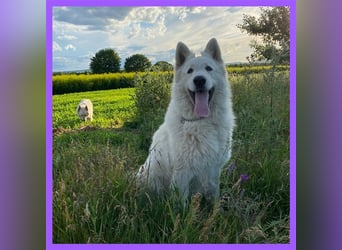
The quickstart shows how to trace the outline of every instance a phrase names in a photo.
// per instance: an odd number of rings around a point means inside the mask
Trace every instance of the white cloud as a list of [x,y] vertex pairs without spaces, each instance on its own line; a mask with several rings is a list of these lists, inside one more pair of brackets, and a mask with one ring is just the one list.
[[74,45],[70,44],[67,45],[63,48],[68,51],[68,50],[72,50],[75,51],[76,49],[76,47]]
[[61,40],[77,40],[77,37],[73,35],[60,35],[56,37],[58,38],[56,39]]
[[168,8],[162,7],[143,7],[139,8],[135,8],[131,10],[126,18],[126,20],[131,20],[135,22],[140,22],[153,24],[157,22],[162,16],[164,16]]
[[57,42],[53,41],[53,52],[63,51],[62,50],[62,48]]
[[141,27],[140,23],[132,23],[130,26],[129,38],[133,38],[137,37],[140,33],[141,29]]

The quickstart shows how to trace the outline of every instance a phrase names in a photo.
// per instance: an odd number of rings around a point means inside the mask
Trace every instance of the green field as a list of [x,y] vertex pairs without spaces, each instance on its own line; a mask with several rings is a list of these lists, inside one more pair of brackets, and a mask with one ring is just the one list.
[[[165,92],[170,86],[163,88],[152,86],[155,81],[137,79],[145,84],[141,89],[136,82],[137,90],[133,88],[53,95],[53,242],[58,243],[289,243],[289,72],[275,72],[271,71],[258,74],[233,75],[229,79],[232,85],[234,109],[237,117],[237,127],[234,133],[234,142],[231,159],[222,173],[220,186],[222,197],[211,212],[200,210],[198,197],[193,198],[189,206],[181,206],[177,195],[173,194],[165,198],[154,197],[136,190],[133,177],[139,167],[144,161],[147,155],[151,136],[161,122],[167,104]],[[82,98],[90,98],[94,105],[94,122],[85,122],[79,120],[76,114],[76,106]],[[246,182],[240,182],[241,174],[248,174],[249,178]]]
[[[131,121],[134,117],[134,105],[133,96],[135,92],[133,88],[127,88],[121,89],[87,92],[69,94],[59,95],[53,95],[53,128],[76,129],[87,125],[96,126],[104,128],[121,127],[125,121]],[[91,124],[81,123],[76,113],[76,108],[79,102],[83,98],[91,99],[94,107],[94,120]]]

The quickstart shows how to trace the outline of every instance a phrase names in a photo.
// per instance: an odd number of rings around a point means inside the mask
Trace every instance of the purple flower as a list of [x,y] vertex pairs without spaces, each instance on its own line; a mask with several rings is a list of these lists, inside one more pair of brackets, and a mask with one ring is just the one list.
[[241,174],[240,176],[241,184],[245,182],[250,178],[248,174]]
[[235,168],[235,164],[233,163],[231,163],[228,167],[226,174],[228,176],[230,176],[233,171]]

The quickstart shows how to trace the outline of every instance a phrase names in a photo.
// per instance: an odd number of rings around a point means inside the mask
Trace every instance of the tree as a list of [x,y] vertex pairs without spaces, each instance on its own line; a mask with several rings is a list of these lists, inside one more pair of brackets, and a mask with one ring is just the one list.
[[124,66],[126,72],[141,72],[151,68],[152,64],[151,63],[147,57],[141,54],[136,54],[126,58],[126,60]]
[[98,51],[95,55],[95,56],[91,58],[90,67],[91,72],[99,74],[104,73],[112,73],[119,72],[120,70],[120,62],[121,60],[117,52],[116,53],[113,49],[107,48],[108,49],[103,49]]
[[159,61],[152,66],[152,71],[173,71],[173,65],[165,61]]
[[266,59],[267,60],[274,61],[282,63],[289,62],[289,56],[290,40],[289,27],[290,23],[289,8],[287,7],[274,7],[270,8],[261,8],[261,16],[257,19],[256,17],[247,15],[243,15],[243,23],[236,26],[243,32],[246,31],[249,35],[261,37],[262,43],[261,45],[255,40],[252,41],[250,45],[254,50],[254,51],[248,59],[253,61]]

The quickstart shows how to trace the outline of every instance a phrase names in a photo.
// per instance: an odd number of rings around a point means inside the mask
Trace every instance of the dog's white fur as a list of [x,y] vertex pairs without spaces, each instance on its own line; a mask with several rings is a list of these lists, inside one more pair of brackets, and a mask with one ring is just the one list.
[[80,119],[84,121],[87,120],[92,121],[93,119],[93,106],[92,102],[88,99],[82,99],[78,105],[76,109],[76,111]]
[[[146,184],[150,188],[159,193],[175,188],[181,193],[184,199],[196,193],[200,193],[210,201],[217,199],[219,195],[219,180],[221,170],[230,158],[231,147],[234,124],[234,116],[232,108],[230,86],[227,79],[227,74],[217,41],[214,37],[208,43],[202,55],[197,57],[191,52],[185,44],[179,42],[177,46],[175,72],[171,100],[166,113],[164,122],[154,134],[148,157],[137,173],[137,180],[139,185]],[[209,113],[196,112],[194,100],[189,91],[196,92],[195,77],[205,78],[205,92],[214,87],[213,95],[209,104]]]

